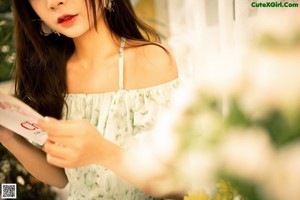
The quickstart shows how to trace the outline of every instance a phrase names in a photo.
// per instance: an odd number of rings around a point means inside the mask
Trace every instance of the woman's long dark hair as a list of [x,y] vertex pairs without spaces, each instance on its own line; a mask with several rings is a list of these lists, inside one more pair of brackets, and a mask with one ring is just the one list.
[[[61,118],[61,113],[65,102],[64,99],[67,92],[66,75],[66,65],[68,60],[74,51],[74,45],[73,40],[64,36],[60,36],[53,34],[46,36],[40,35],[40,23],[39,18],[32,8],[28,1],[13,0],[13,5],[15,28],[16,66],[15,81],[15,95],[40,113],[45,116],[49,116]],[[120,37],[143,41],[150,44],[152,39],[155,42],[159,42],[159,36],[153,29],[142,22],[135,14],[132,6],[129,0],[114,0],[113,8],[113,12],[106,10],[103,5],[102,0],[85,0],[86,4],[91,6],[96,28],[96,15],[97,9],[100,9],[105,23],[112,33]],[[99,4],[99,8],[95,7]]]

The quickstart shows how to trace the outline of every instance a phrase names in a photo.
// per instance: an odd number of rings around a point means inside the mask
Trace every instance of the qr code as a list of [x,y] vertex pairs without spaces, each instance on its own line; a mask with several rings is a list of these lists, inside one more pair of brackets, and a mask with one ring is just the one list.
[[1,184],[1,199],[15,199],[17,198],[17,194],[16,191],[17,187],[16,184]]

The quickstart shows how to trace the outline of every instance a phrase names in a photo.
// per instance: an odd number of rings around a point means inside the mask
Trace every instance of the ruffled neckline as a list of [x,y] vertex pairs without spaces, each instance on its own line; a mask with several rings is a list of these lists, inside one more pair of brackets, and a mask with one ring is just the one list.
[[157,85],[144,88],[132,89],[124,89],[113,91],[106,92],[100,93],[70,93],[65,95],[66,97],[70,97],[77,96],[75,97],[82,96],[102,96],[115,94],[121,92],[126,92],[130,93],[139,92],[144,92],[146,91],[160,89],[160,88],[169,86],[174,84],[178,82],[179,82],[179,78],[177,78],[168,82]]

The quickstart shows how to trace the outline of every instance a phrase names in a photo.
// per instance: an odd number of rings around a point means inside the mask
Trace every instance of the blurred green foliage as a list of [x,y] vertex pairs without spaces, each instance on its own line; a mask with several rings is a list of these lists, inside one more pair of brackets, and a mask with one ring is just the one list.
[[12,71],[14,66],[15,60],[15,56],[13,44],[13,17],[11,11],[11,0],[1,0],[0,3],[0,82],[3,81],[8,80],[12,78]]

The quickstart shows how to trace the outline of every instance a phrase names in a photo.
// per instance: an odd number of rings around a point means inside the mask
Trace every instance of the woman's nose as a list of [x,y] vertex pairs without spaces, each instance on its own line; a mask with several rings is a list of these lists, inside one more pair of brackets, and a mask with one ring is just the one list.
[[48,0],[47,3],[47,7],[52,10],[54,10],[58,8],[58,7],[63,5],[65,1],[63,0]]

